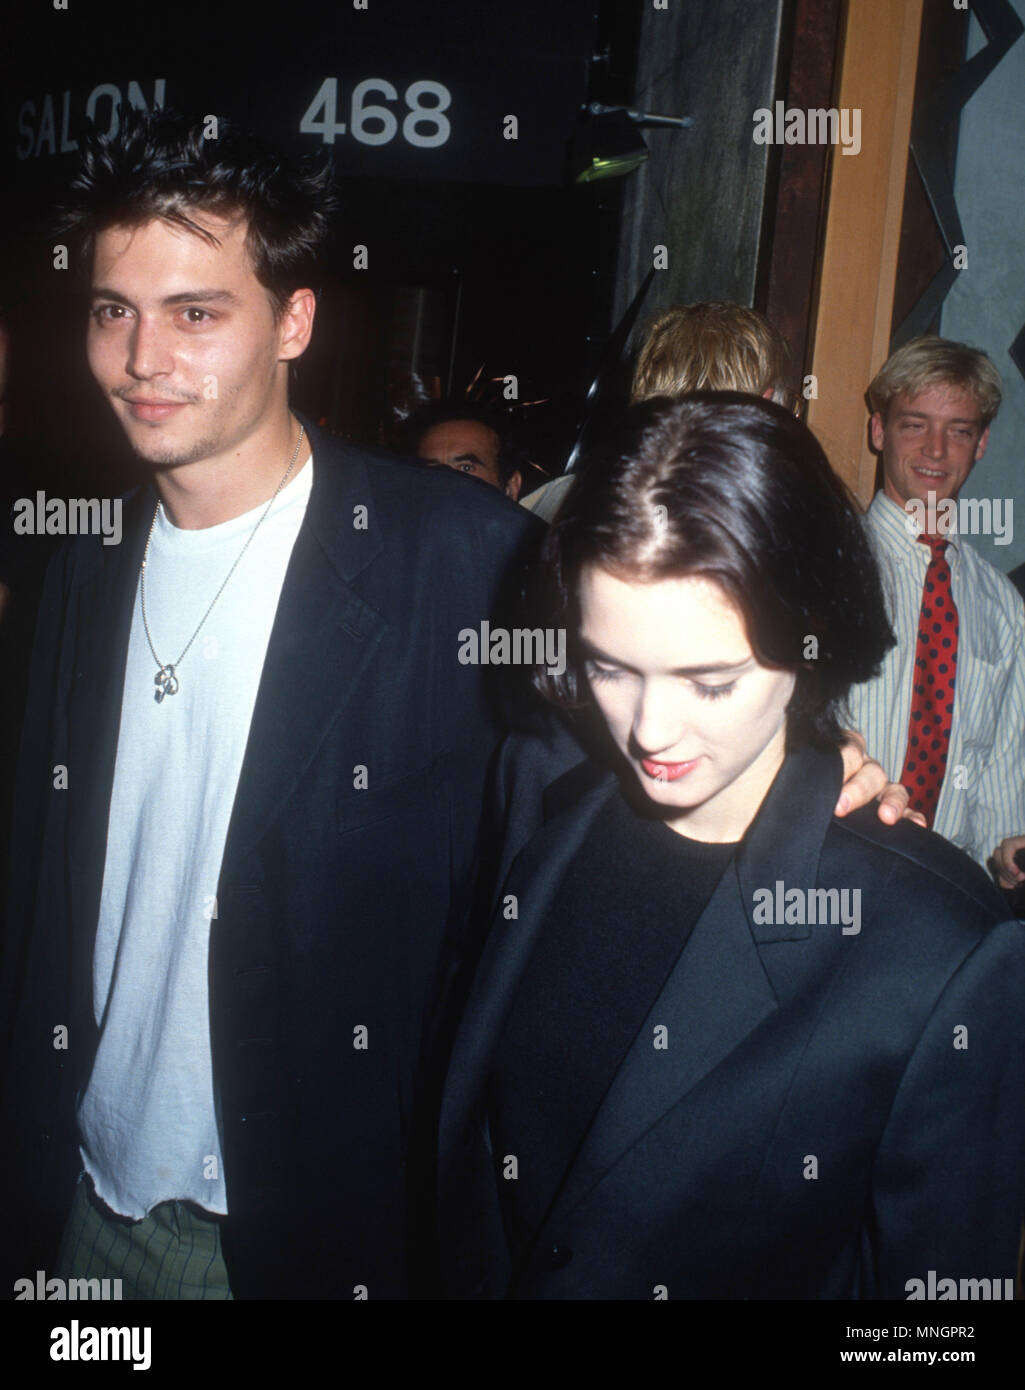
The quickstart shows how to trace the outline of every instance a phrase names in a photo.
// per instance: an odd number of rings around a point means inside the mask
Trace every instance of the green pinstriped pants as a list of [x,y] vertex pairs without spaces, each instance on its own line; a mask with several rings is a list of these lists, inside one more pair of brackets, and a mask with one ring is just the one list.
[[221,1248],[219,1221],[202,1217],[193,1205],[173,1200],[156,1206],[142,1221],[131,1221],[108,1212],[94,1195],[87,1175],[80,1175],[71,1209],[62,1237],[57,1273],[60,1278],[105,1278],[122,1280],[122,1297],[127,1300],[231,1300],[232,1296]]

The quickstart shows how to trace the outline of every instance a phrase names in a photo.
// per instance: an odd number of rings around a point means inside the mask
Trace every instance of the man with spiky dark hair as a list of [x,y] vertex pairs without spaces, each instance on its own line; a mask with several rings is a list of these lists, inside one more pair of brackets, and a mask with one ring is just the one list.
[[216,139],[168,113],[123,113],[119,135],[88,140],[63,219],[62,240],[76,243],[90,277],[89,366],[136,453],[146,480],[125,502],[123,544],[80,535],[55,556],[43,596],[20,763],[3,986],[12,1035],[4,1121],[6,1163],[2,1244],[13,1275],[121,1278],[125,1298],[406,1297],[414,1248],[411,1189],[429,1187],[414,1148],[424,1060],[470,892],[484,774],[497,735],[481,669],[458,661],[458,633],[487,619],[533,523],[501,496],[339,443],[289,411],[287,371],[311,341],[319,255],[333,210],[324,172],[296,167],[221,125]]

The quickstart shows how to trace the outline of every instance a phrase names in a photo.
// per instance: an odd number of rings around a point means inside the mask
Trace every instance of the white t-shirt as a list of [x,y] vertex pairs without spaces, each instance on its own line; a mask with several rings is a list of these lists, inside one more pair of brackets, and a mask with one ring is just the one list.
[[[208,986],[209,935],[224,847],[268,642],[289,558],[308,503],[313,477],[312,456],[279,494],[180,666],[178,692],[156,702],[156,665],[146,640],[138,592],[129,643],[93,969],[94,1010],[100,1035],[95,1064],[78,1108],[82,1160],[105,1204],[124,1216],[140,1220],[159,1202],[186,1199],[216,1214],[228,1211],[211,1062]],[[146,570],[146,607],[152,640],[162,662],[176,662],[266,506],[206,529],[180,531],[159,508]]]

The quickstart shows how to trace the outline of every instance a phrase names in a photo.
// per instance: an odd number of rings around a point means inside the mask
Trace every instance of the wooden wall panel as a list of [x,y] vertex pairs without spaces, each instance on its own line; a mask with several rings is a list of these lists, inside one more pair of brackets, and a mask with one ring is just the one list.
[[850,0],[846,15],[837,106],[861,109],[861,152],[853,156],[833,148],[811,370],[817,379],[818,398],[809,401],[808,419],[835,467],[865,506],[872,498],[876,461],[868,447],[865,389],[888,354],[907,165],[923,0]]

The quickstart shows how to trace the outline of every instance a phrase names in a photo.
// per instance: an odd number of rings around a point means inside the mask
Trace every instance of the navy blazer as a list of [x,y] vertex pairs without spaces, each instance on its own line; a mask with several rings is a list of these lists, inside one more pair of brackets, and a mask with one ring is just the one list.
[[[977,865],[938,837],[907,822],[884,828],[872,806],[839,821],[832,814],[842,778],[840,756],[805,750],[788,756],[734,860],[721,880],[616,1074],[524,1261],[512,1268],[498,1199],[507,1155],[492,1153],[487,1118],[489,1070],[508,1010],[564,871],[615,788],[615,778],[588,761],[561,775],[573,746],[559,733],[547,743],[515,736],[503,750],[498,781],[512,828],[498,882],[492,928],[454,1047],[441,1115],[439,1186],[443,1270],[449,1296],[464,1298],[588,1299],[907,1298],[918,1278],[1014,1278],[1025,1183],[1025,934]],[[860,888],[860,930],[776,921],[759,891]]]
[[[500,731],[481,667],[459,663],[459,631],[494,615],[505,581],[541,529],[524,511],[481,483],[347,446],[310,426],[315,481],[288,566],[264,664],[224,853],[209,953],[211,1035],[229,1213],[221,1231],[235,1297],[352,1298],[359,1285],[373,1298],[405,1296],[410,1235],[406,1176],[422,1061],[465,921],[473,878],[484,777]],[[4,1246],[21,1274],[52,1267],[78,1170],[74,1102],[88,1077],[98,1038],[92,1007],[92,962],[128,640],[142,552],[156,499],[148,484],[126,503],[123,544],[105,548],[98,537],[77,537],[54,558],[42,606],[19,774],[3,995],[14,1024],[5,1111]],[[68,1051],[52,1046],[57,1024],[71,1027]],[[56,765],[67,767],[67,790],[54,789]]]

